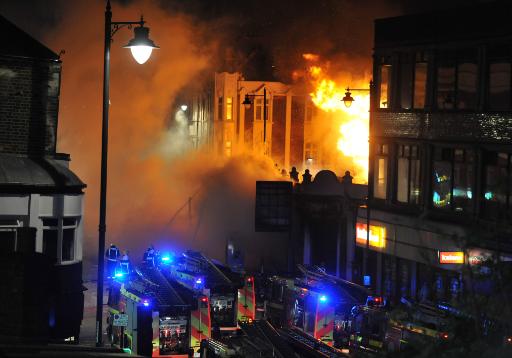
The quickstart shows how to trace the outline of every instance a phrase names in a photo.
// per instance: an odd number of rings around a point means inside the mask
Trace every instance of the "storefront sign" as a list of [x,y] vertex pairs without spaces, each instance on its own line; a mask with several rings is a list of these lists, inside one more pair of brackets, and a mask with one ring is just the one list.
[[472,266],[478,265],[482,265],[485,261],[493,259],[493,255],[491,251],[480,249],[471,249],[469,250],[468,251],[468,263]]
[[463,264],[464,262],[464,252],[461,251],[457,252],[450,252],[440,251],[438,252],[439,258],[439,263],[442,264]]
[[[386,231],[385,227],[370,225],[369,246],[377,248],[385,248]],[[362,223],[356,223],[356,243],[365,247],[367,243],[367,225]]]

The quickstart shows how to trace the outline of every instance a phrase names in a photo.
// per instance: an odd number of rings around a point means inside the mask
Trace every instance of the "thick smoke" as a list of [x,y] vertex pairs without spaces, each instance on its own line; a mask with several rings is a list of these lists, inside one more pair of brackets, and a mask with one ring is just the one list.
[[[273,257],[271,252],[260,255],[268,245],[285,248],[275,241],[280,237],[255,234],[253,225],[255,180],[275,178],[272,165],[267,159],[246,155],[223,162],[215,160],[209,152],[191,150],[181,116],[171,106],[177,93],[203,70],[211,69],[218,44],[208,34],[208,23],[199,23],[189,16],[168,13],[150,1],[135,1],[124,7],[114,3],[113,21],[137,20],[142,12],[151,30],[150,36],[161,47],[144,66],[137,65],[127,50],[121,47],[132,37],[132,32],[122,29],[116,33],[112,46],[111,65],[107,219],[107,244],[112,243],[130,251],[136,262],[145,248],[152,243],[161,248],[174,250],[197,249],[217,259],[223,259],[227,240],[233,240],[243,251],[259,253],[247,257],[248,266],[256,267],[262,261],[271,266],[282,265],[285,259]],[[87,183],[85,206],[85,257],[96,256],[100,169],[103,37],[103,2],[80,1],[66,6],[64,20],[46,41],[51,48],[64,48],[58,144],[58,150],[72,154],[71,168]]]
[[[142,12],[151,29],[150,36],[161,47],[144,66],[136,64],[128,50],[122,48],[132,36],[132,31],[122,29],[117,32],[112,46],[111,59],[107,240],[132,251],[136,257],[151,243],[171,249],[198,249],[215,258],[223,259],[226,240],[231,239],[245,251],[249,266],[255,267],[263,260],[267,265],[283,265],[286,240],[282,235],[255,234],[253,225],[255,180],[274,178],[273,164],[269,160],[248,153],[224,162],[217,161],[207,152],[190,150],[191,146],[179,130],[170,130],[169,123],[180,122],[173,104],[177,94],[200,74],[223,70],[240,70],[249,78],[262,66],[264,74],[255,79],[278,79],[290,84],[292,72],[304,66],[301,55],[307,52],[318,53],[331,62],[331,69],[364,78],[370,73],[372,21],[374,17],[383,17],[397,13],[387,2],[363,1],[348,1],[244,2],[234,6],[231,1],[211,2],[192,1],[187,3],[133,0],[113,3],[114,21],[137,20]],[[58,25],[41,40],[56,51],[64,48],[58,141],[58,150],[72,154],[71,168],[87,183],[85,207],[85,255],[93,258],[96,253],[100,168],[104,1],[81,1],[69,2],[55,1],[59,6],[51,20]]]

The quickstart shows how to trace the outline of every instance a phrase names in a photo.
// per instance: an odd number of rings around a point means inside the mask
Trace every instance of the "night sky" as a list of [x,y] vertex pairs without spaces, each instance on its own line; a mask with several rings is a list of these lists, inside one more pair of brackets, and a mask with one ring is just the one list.
[[[289,80],[289,68],[297,65],[297,55],[307,52],[315,52],[328,58],[348,52],[355,56],[370,56],[373,32],[373,19],[421,12],[486,2],[491,0],[432,0],[428,1],[412,0],[291,0],[286,1],[258,0],[233,1],[227,0],[167,0],[153,1],[113,0],[113,9],[134,4],[143,12],[145,2],[155,4],[164,12],[170,14],[185,14],[202,23],[207,23],[213,32],[209,35],[221,37],[226,47],[230,47],[235,55],[234,63],[226,64],[243,70],[247,78]],[[11,1],[4,0],[0,5],[0,13],[39,40],[47,42],[50,34],[76,6],[77,1],[53,0],[33,0]]]

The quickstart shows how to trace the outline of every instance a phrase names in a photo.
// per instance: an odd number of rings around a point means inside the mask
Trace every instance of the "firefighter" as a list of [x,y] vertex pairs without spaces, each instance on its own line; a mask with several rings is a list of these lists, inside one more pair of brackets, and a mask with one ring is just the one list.
[[296,183],[300,182],[299,181],[299,173],[296,168],[297,167],[292,167],[291,171],[289,173],[291,179]]
[[126,275],[127,275],[130,273],[131,267],[129,257],[129,251],[127,250],[125,250],[120,260],[120,264],[121,272]]
[[143,257],[143,261],[149,266],[155,266],[155,263],[156,253],[154,248],[152,244],[144,253]]
[[303,175],[302,176],[303,180],[303,184],[307,184],[311,183],[312,175],[310,173],[309,169],[306,169]]
[[107,250],[105,256],[106,254],[107,262],[107,278],[113,278],[115,274],[115,269],[118,261],[120,257],[120,252],[116,245],[112,244],[111,244],[109,248]]

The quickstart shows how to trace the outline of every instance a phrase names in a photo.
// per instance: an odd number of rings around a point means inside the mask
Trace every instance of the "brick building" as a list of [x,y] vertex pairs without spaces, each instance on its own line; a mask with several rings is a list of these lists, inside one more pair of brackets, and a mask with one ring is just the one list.
[[[511,211],[512,207],[512,81],[512,32],[509,23],[512,6],[505,2],[496,2],[463,9],[377,20],[375,24],[374,79],[370,117],[370,159],[369,182],[371,232],[368,256],[368,274],[372,276],[374,289],[390,297],[408,296],[440,301],[452,299],[472,285],[465,274],[485,260],[508,261],[512,259]],[[357,226],[357,244],[356,257],[363,257],[366,244],[366,210],[360,210]]]
[[[0,316],[3,322],[0,336],[9,335],[30,338],[31,334],[42,337],[46,334],[52,339],[78,338],[83,310],[82,273],[83,191],[85,185],[69,168],[70,155],[56,152],[56,143],[60,87],[61,63],[59,56],[0,16],[0,39],[3,45],[0,51],[0,252],[2,256],[2,274],[17,278],[12,280],[2,280],[2,294]],[[39,325],[39,333],[26,329],[30,326]],[[31,317],[43,317],[42,321],[30,322]],[[49,282],[41,287],[40,282]]]

